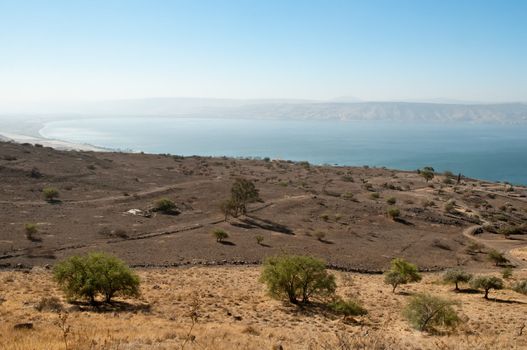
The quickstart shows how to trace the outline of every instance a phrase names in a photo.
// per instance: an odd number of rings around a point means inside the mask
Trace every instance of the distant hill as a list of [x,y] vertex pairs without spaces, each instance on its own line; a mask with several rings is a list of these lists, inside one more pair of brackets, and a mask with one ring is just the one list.
[[246,118],[312,120],[377,120],[451,122],[455,121],[480,122],[527,123],[527,103],[477,104],[415,102],[361,102],[348,97],[327,101],[297,100],[291,99],[260,99],[248,100],[197,98],[150,98],[145,99],[114,100],[108,101],[55,104],[25,105],[21,108],[9,109],[0,107],[0,114],[7,115],[21,114],[81,116],[154,116],[173,117],[184,116],[218,118]]

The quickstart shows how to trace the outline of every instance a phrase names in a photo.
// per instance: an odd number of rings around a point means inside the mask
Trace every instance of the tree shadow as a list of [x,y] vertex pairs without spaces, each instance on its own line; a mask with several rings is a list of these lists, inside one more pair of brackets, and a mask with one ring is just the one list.
[[260,218],[255,216],[251,216],[247,215],[247,216],[239,220],[240,222],[233,224],[233,225],[249,229],[255,228],[259,228],[270,231],[292,235],[295,233],[288,227],[284,225],[274,222],[270,220]]
[[58,199],[50,199],[46,200],[47,203],[53,205],[57,205],[62,204],[62,200]]
[[122,301],[112,301],[109,303],[98,301],[94,303],[85,302],[81,301],[73,301],[69,303],[74,305],[78,311],[90,311],[99,313],[118,312],[131,312],[135,313],[139,312],[146,313],[150,313],[152,308],[150,304],[134,304]]
[[325,244],[334,244],[334,242],[326,239],[319,239],[317,240]]
[[462,294],[483,294],[483,292],[477,289],[469,288],[464,288],[466,289],[461,288],[455,292]]
[[268,248],[269,248],[273,247],[265,243],[259,243],[260,246]]
[[521,301],[515,300],[507,300],[495,298],[489,298],[488,300],[493,302],[507,304],[526,304],[526,303]]
[[402,218],[398,217],[393,219],[395,222],[403,224],[407,226],[415,226],[415,224],[406,220]]
[[232,246],[236,246],[236,244],[230,241],[225,240],[219,241],[217,242],[223,245]]

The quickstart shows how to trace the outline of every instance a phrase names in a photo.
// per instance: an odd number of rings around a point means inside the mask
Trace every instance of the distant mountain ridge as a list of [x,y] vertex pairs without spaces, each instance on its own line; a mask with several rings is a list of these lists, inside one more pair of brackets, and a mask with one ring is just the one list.
[[452,122],[466,122],[527,123],[527,103],[466,104],[417,102],[351,102],[352,98],[344,98],[328,101],[323,101],[284,99],[255,99],[251,100],[194,98],[149,98],[147,99],[113,100],[108,101],[71,103],[59,105],[47,105],[31,106],[23,110],[8,111],[0,109],[0,114],[11,115],[20,113],[41,115],[100,116],[148,116],[181,117],[234,118],[316,120],[380,120],[403,121]]

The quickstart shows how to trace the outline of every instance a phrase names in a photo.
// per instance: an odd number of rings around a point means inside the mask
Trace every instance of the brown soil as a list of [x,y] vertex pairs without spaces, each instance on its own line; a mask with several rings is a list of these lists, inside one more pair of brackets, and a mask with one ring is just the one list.
[[[460,184],[443,184],[444,176],[438,176],[428,183],[416,173],[374,168],[316,166],[293,162],[159,155],[62,151],[4,142],[0,144],[0,204],[1,208],[0,245],[0,264],[5,267],[46,265],[70,255],[96,250],[112,252],[134,266],[174,266],[186,264],[258,263],[266,256],[283,252],[308,254],[324,258],[331,266],[360,271],[379,271],[385,269],[393,257],[403,257],[417,264],[423,269],[436,269],[463,264],[471,268],[492,268],[485,258],[486,247],[470,253],[472,236],[463,234],[464,230],[476,224],[512,225],[526,222],[527,214],[526,188],[520,187],[507,191],[509,186],[464,178]],[[231,184],[237,176],[254,180],[264,202],[251,204],[249,214],[245,217],[224,222],[218,204],[229,196]],[[149,218],[126,213],[131,209],[147,209],[162,196],[175,201],[181,213],[177,215],[155,214]],[[486,233],[478,237],[486,244],[505,251],[525,245],[522,235],[507,240],[501,235]],[[387,217],[387,200],[395,196],[402,217],[395,221]],[[44,202],[41,190],[46,187],[56,187],[60,193],[60,201],[53,203]],[[217,243],[210,233],[215,228],[224,228],[231,235],[225,244]],[[24,225],[28,223],[36,223],[39,231],[34,242],[25,238]],[[452,213],[445,213],[444,204],[451,199],[457,203]],[[30,177],[32,168],[37,168],[42,177]],[[262,246],[256,243],[257,234],[265,237]],[[323,240],[316,239],[318,230],[326,234]],[[424,201],[434,201],[434,206],[424,206]],[[379,199],[372,198],[373,191],[379,193]]]

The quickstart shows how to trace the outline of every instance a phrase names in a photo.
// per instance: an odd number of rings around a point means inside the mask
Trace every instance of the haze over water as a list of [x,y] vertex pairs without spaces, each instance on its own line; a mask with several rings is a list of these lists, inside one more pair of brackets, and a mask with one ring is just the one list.
[[185,155],[245,157],[266,157],[300,161],[305,160],[315,164],[364,165],[411,170],[431,165],[438,171],[448,170],[471,177],[494,181],[506,181],[516,184],[527,184],[527,125],[476,124],[462,123],[441,124],[435,123],[403,123],[371,121],[299,121],[236,119],[150,118],[111,118],[61,121],[48,123],[40,132],[43,137],[79,143],[85,143],[114,149]]

